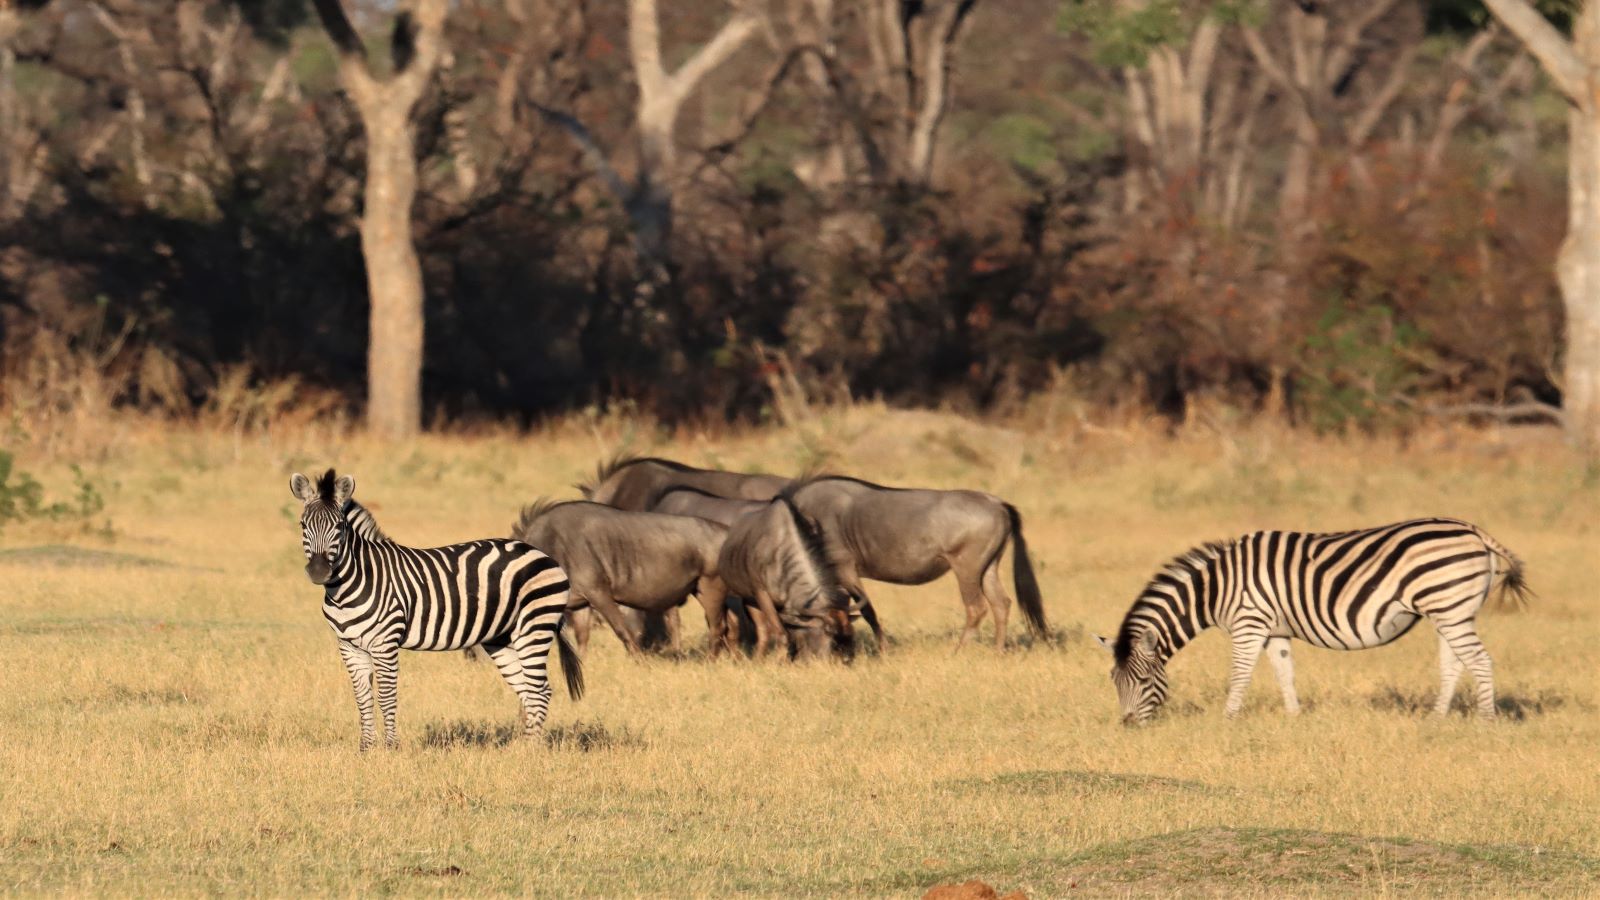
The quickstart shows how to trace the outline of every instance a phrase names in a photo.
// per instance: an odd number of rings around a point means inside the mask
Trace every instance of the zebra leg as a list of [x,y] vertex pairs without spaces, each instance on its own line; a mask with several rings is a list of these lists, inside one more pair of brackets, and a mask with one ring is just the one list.
[[397,749],[399,744],[397,733],[397,683],[398,647],[389,647],[372,653],[375,673],[374,677],[378,705],[384,721],[385,744],[387,749]]
[[532,739],[540,736],[543,731],[552,695],[548,675],[548,661],[551,648],[557,639],[560,623],[559,612],[554,616],[539,614],[532,615],[519,630],[512,645],[521,665],[522,677],[525,688],[518,691],[524,710],[524,722],[523,737]]
[[1493,664],[1476,631],[1473,621],[1468,621],[1438,626],[1441,637],[1454,652],[1461,664],[1471,672],[1475,686],[1477,713],[1483,719],[1494,719],[1497,714],[1493,677]]
[[510,643],[499,642],[483,645],[495,664],[503,679],[517,696],[522,714],[525,735],[530,733],[535,719],[535,706],[536,692],[523,657]]
[[1439,638],[1440,693],[1433,709],[1434,714],[1438,716],[1448,715],[1460,676],[1465,666],[1441,631]]
[[1226,716],[1230,718],[1237,717],[1242,710],[1245,694],[1250,682],[1256,662],[1261,654],[1267,640],[1267,634],[1252,631],[1233,633],[1232,668],[1229,681],[1229,688],[1225,711]]
[[1290,638],[1275,636],[1267,638],[1264,651],[1274,669],[1283,697],[1286,713],[1290,715],[1299,715],[1300,708],[1294,684],[1294,669],[1290,651]]
[[366,752],[375,744],[375,726],[373,704],[373,665],[371,657],[363,650],[348,641],[340,640],[339,651],[350,678],[359,712],[361,728],[360,750]]

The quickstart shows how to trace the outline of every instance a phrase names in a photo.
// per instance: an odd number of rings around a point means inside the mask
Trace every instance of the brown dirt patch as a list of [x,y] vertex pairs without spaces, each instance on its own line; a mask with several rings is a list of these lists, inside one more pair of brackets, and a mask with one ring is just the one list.
[[929,889],[923,896],[922,900],[1027,900],[1026,895],[1020,890],[1001,896],[995,888],[981,880],[972,879],[960,884],[952,883],[939,885]]

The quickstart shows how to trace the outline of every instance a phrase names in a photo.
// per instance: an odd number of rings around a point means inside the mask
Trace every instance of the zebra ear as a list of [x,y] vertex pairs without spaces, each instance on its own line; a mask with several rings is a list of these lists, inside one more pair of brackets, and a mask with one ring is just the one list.
[[1148,653],[1154,653],[1157,647],[1157,637],[1154,631],[1150,630],[1141,631],[1138,643],[1139,647],[1144,651]]
[[292,476],[290,483],[291,492],[298,499],[307,502],[316,497],[316,491],[312,481],[302,474],[297,473]]
[[1097,645],[1109,653],[1114,651],[1113,645],[1103,637],[1097,634],[1093,636]]
[[338,478],[334,486],[334,506],[339,509],[343,508],[353,495],[355,484],[353,476],[345,475]]

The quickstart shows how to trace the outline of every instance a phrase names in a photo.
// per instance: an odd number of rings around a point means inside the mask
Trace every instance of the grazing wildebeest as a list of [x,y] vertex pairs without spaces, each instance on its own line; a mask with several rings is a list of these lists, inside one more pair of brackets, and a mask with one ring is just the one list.
[[661,458],[620,455],[600,466],[592,484],[577,485],[586,499],[625,510],[644,511],[661,492],[672,486],[694,487],[717,496],[739,499],[762,501],[770,500],[782,490],[789,480],[778,476],[700,469]]
[[[620,606],[619,611],[641,649],[648,651],[670,650],[675,651],[680,650],[680,642],[678,608],[674,606],[665,612],[644,611],[627,606]],[[567,611],[567,624],[579,649],[586,651],[592,626],[593,612],[592,606]]]
[[986,611],[994,611],[996,648],[1004,649],[1011,598],[1004,591],[998,570],[1008,540],[1013,544],[1013,575],[1020,605],[1035,635],[1047,632],[1040,594],[1023,535],[1021,516],[1015,507],[993,495],[975,491],[890,488],[847,476],[821,476],[796,484],[791,493],[798,508],[818,523],[827,540],[830,559],[846,589],[865,604],[862,577],[898,584],[920,585],[954,571],[968,618],[958,641],[958,647],[974,636]]
[[822,655],[830,649],[847,659],[854,654],[854,637],[849,615],[856,611],[827,557],[824,538],[815,523],[802,514],[786,491],[767,504],[763,510],[740,517],[729,530],[721,552],[719,567],[730,594],[755,602],[758,655],[764,655],[771,640],[793,641],[799,656]]
[[[695,516],[720,522],[730,527],[745,514],[766,509],[768,502],[725,498],[694,487],[676,486],[665,489],[650,506],[652,511],[678,515]],[[875,611],[869,602],[864,601],[859,605],[860,614],[872,630],[880,652],[886,647],[886,640]]]
[[681,516],[690,516],[713,520],[730,527],[745,514],[766,509],[769,501],[728,498],[699,488],[679,485],[672,485],[659,492],[647,507],[650,511]]
[[702,519],[620,510],[591,501],[540,501],[526,508],[512,532],[517,538],[551,555],[566,570],[571,586],[570,610],[591,606],[609,624],[631,653],[641,649],[618,604],[647,612],[661,612],[681,604],[692,593],[705,608],[712,656],[721,652],[726,588],[718,568],[718,557],[727,529],[720,524]]

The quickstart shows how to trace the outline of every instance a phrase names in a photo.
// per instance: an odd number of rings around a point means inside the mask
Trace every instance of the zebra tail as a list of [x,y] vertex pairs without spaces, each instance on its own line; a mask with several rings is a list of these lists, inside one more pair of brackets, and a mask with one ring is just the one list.
[[578,700],[583,697],[585,689],[581,658],[566,629],[562,627],[558,632],[558,644],[560,660],[569,696],[572,700]]
[[1491,611],[1523,611],[1536,596],[1527,583],[1524,563],[1506,547],[1480,530],[1479,535],[1491,553],[1503,559],[1507,567],[1498,589],[1492,593],[1486,606]]
[[1042,598],[1024,536],[1020,512],[1012,504],[1004,503],[1010,522],[1013,544],[1013,579],[1020,607],[1034,634],[1041,637],[1048,636],[1048,629],[1042,605]]

